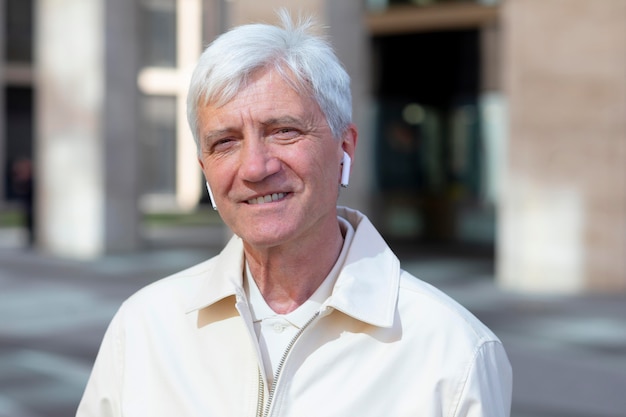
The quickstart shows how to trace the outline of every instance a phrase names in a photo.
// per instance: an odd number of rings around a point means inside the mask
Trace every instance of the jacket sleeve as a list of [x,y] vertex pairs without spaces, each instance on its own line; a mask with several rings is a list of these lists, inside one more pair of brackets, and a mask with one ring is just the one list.
[[76,417],[121,417],[121,397],[123,382],[124,356],[124,342],[121,315],[119,311],[109,325],[98,352],[93,368],[77,410]]
[[489,341],[479,346],[474,357],[474,361],[468,367],[466,379],[460,390],[456,409],[451,415],[455,417],[509,417],[511,410],[512,384],[512,369],[504,348],[499,341]]

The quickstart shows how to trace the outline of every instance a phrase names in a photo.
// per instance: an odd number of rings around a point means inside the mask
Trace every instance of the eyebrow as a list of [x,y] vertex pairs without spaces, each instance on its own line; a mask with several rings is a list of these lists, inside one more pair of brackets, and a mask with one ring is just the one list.
[[296,125],[300,127],[306,124],[301,118],[294,117],[290,116],[283,116],[285,117],[271,118],[261,123],[261,124],[265,126],[280,125]]

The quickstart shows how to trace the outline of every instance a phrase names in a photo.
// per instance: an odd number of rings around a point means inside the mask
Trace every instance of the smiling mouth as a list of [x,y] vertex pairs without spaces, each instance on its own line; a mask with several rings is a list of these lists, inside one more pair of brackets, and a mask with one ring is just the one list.
[[263,204],[272,202],[280,200],[284,198],[286,194],[287,193],[272,193],[274,194],[270,194],[263,196],[247,200],[248,205],[249,204]]

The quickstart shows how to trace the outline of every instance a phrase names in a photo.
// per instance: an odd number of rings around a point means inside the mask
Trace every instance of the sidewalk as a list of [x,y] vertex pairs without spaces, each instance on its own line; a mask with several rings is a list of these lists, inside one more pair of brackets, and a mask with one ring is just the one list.
[[[69,417],[73,416],[105,328],[122,300],[136,290],[150,282],[217,254],[221,237],[213,232],[211,244],[203,244],[201,236],[207,236],[207,230],[179,230],[180,234],[168,233],[169,241],[156,234],[150,236],[159,242],[149,250],[129,255],[110,256],[87,262],[59,259],[15,247],[16,237],[0,232],[0,398],[0,417]],[[471,310],[501,338],[508,352],[514,371],[513,417],[626,417],[626,295],[592,295],[577,297],[551,296],[533,296],[503,292],[494,285],[492,261],[483,257],[452,257],[414,256],[410,254],[400,256],[405,269],[442,289]]]

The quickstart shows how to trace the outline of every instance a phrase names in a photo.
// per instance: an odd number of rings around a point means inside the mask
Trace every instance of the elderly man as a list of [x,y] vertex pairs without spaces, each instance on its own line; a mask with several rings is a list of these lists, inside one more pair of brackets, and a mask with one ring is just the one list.
[[262,24],[243,25],[222,35],[205,50],[192,77],[188,102],[189,122],[198,146],[198,157],[213,204],[234,235],[219,256],[152,284],[127,299],[109,325],[77,414],[81,417],[263,416],[316,417],[336,416],[507,417],[511,407],[511,368],[500,340],[467,310],[436,289],[402,270],[398,260],[367,218],[357,211],[337,206],[339,190],[347,185],[358,136],[351,119],[349,77],[324,39],[312,34],[312,20],[293,23],[285,11],[281,13],[282,27]]

